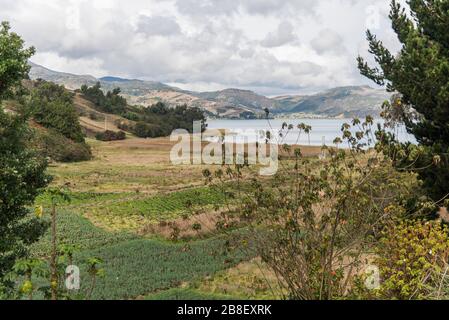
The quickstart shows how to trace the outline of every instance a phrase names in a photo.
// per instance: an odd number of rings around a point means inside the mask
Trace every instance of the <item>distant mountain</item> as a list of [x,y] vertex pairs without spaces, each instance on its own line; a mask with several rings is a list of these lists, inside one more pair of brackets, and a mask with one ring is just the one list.
[[107,76],[105,77],[99,78],[100,81],[111,82],[128,82],[132,80],[117,77]]
[[258,94],[254,92],[246,90],[234,89],[224,89],[226,90],[212,92],[194,93],[192,94],[209,101],[213,101],[227,105],[240,106],[256,112],[260,112],[267,108],[271,110],[276,108],[278,105],[278,101],[274,100]]
[[110,76],[98,79],[89,75],[78,75],[54,71],[31,62],[28,63],[31,65],[30,78],[33,80],[40,78],[44,80],[51,81],[58,84],[63,85],[68,89],[72,90],[79,89],[84,84],[91,86],[98,82],[100,82],[102,86],[105,90],[110,90],[119,86],[124,94],[133,95],[137,95],[137,96],[145,94],[149,90],[159,90],[163,89],[174,90],[180,90],[159,82],[138,80],[132,80],[115,77]]
[[59,72],[51,70],[39,65],[29,62],[31,69],[29,75],[32,80],[41,79],[63,85],[68,89],[73,90],[78,89],[84,84],[89,85],[89,86],[93,85],[99,80],[94,77],[87,75],[76,75],[67,73]]
[[286,113],[291,114],[298,113],[319,115],[329,117],[363,117],[367,115],[371,115],[378,116],[383,102],[389,99],[390,94],[381,89],[374,89],[368,86],[350,86],[331,89],[324,92],[309,96],[287,96],[274,98],[279,102],[280,106],[276,111],[279,113]]
[[192,92],[169,86],[160,82],[121,78],[109,76],[98,79],[88,75],[77,75],[54,71],[30,62],[31,67],[30,76],[33,80],[39,78],[62,85],[71,90],[79,89],[83,84],[91,86],[100,81],[103,90],[111,90],[120,86],[123,95],[131,105],[149,106],[158,102],[163,102],[170,106],[182,105],[195,106],[204,109],[208,116],[229,118],[252,117],[262,116],[266,107],[275,115],[282,116],[299,115],[329,117],[362,117],[368,115],[379,115],[381,104],[389,98],[389,94],[382,90],[374,89],[368,86],[355,86],[335,88],[318,94],[306,96],[298,95],[269,98],[248,90],[232,89],[210,92]]

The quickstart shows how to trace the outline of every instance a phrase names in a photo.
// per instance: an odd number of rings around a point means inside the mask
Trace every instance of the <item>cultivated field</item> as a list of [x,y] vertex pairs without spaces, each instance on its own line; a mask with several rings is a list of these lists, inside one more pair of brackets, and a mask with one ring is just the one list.
[[[167,138],[153,139],[142,139],[133,138],[122,141],[110,142],[87,141],[93,147],[94,159],[87,162],[67,164],[53,163],[49,170],[54,177],[53,186],[66,186],[72,202],[61,204],[58,208],[58,234],[60,242],[77,246],[79,252],[75,258],[81,266],[85,258],[93,256],[100,258],[104,261],[105,276],[99,280],[92,294],[92,298],[133,299],[179,299],[218,298],[239,299],[272,298],[277,295],[267,281],[271,276],[260,272],[260,261],[240,250],[229,251],[225,245],[226,238],[217,231],[215,225],[222,210],[223,195],[205,185],[202,173],[204,169],[218,169],[200,165],[174,165],[170,163],[169,154],[174,143]],[[35,245],[33,251],[36,256],[48,256],[50,248],[50,237],[48,235]],[[45,195],[36,200],[48,213],[51,202]],[[310,156],[318,154],[320,148],[306,148],[302,151]],[[199,223],[203,226],[201,230],[195,228]]]

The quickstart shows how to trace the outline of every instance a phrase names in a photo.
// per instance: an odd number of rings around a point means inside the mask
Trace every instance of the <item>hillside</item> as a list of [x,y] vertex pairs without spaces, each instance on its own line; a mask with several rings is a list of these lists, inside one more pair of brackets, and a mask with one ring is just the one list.
[[95,77],[87,75],[76,75],[67,73],[59,72],[51,70],[39,65],[29,62],[31,69],[29,75],[31,80],[41,79],[55,83],[60,85],[64,85],[67,89],[72,90],[78,89],[84,84],[88,85],[92,85],[96,83],[97,79]]
[[76,75],[54,71],[30,62],[32,68],[30,74],[31,79],[42,79],[60,84],[71,90],[79,89],[83,84],[91,86],[99,81],[104,91],[112,90],[117,87],[121,87],[121,95],[126,98],[129,104],[147,107],[160,101],[171,107],[185,104],[190,107],[198,107],[204,110],[208,117],[237,118],[246,117],[258,117],[264,114],[264,109],[269,108],[276,116],[288,117],[294,115],[315,115],[323,117],[362,117],[368,115],[379,115],[381,105],[390,96],[384,91],[365,86],[355,86],[335,88],[309,96],[296,95],[271,98],[260,95],[252,91],[236,89],[226,89],[221,91],[207,92],[198,92],[188,91],[166,85],[160,82],[121,78],[109,76],[98,79],[87,75]]
[[297,113],[308,114],[312,114],[331,117],[352,117],[354,116],[363,117],[367,115],[378,115],[381,106],[384,101],[389,99],[389,94],[383,90],[377,90],[367,86],[352,86],[336,88],[321,93],[309,96],[291,96],[274,98],[279,102],[281,106],[277,111],[281,113],[293,114]]
[[109,114],[97,110],[97,109],[93,103],[89,101],[80,94],[76,92],[74,99],[74,104],[79,114],[79,120],[85,134],[90,138],[94,138],[96,134],[103,132],[107,130],[116,132],[121,131],[117,126],[118,122],[131,124],[133,122],[118,115]]
[[213,101],[224,104],[235,105],[252,110],[256,112],[260,112],[266,108],[271,109],[269,110],[275,109],[278,104],[276,100],[271,99],[248,90],[232,89],[226,89],[221,91],[198,93],[194,95],[198,96],[209,101]]

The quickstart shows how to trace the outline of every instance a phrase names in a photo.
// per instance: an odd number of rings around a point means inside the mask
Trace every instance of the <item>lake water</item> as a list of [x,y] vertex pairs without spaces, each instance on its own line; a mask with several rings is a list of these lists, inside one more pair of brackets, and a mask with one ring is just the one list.
[[[335,138],[342,136],[341,128],[344,123],[352,124],[352,119],[276,119],[274,120],[208,120],[208,129],[227,129],[231,133],[231,137],[227,137],[227,141],[231,142],[233,140],[238,143],[249,142],[249,143],[258,141],[262,142],[266,140],[258,131],[270,131],[274,141],[280,144],[296,144],[318,146],[322,146],[324,142],[327,146],[332,146]],[[414,137],[410,135],[406,132],[405,127],[400,127],[394,130],[399,140],[403,142],[407,141],[414,142]],[[282,138],[278,136],[284,122],[294,125],[295,129]],[[296,128],[299,123],[304,123],[311,126],[312,130],[309,136],[303,133],[299,136],[299,132]],[[382,119],[374,120],[373,130],[377,128],[377,123],[382,123]],[[210,142],[215,139],[209,138]]]

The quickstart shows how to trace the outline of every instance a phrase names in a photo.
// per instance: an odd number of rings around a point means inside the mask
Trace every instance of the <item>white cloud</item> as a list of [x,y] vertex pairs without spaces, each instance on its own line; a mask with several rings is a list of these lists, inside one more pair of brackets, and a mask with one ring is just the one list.
[[150,17],[143,15],[139,17],[138,26],[138,31],[148,35],[169,36],[179,34],[181,33],[181,29],[179,25],[175,19],[171,17],[155,16]]
[[292,24],[284,21],[280,23],[276,31],[274,32],[270,32],[266,37],[261,43],[263,47],[279,47],[297,40],[297,36],[294,31],[294,28]]
[[9,20],[15,31],[22,35],[29,45],[36,46],[38,53],[33,60],[50,68],[73,73],[89,73],[95,76],[113,75],[154,80],[169,83],[176,83],[187,89],[192,88],[212,89],[230,87],[250,88],[262,93],[269,94],[288,92],[314,91],[333,86],[370,83],[358,74],[355,58],[359,53],[368,56],[364,34],[367,26],[375,26],[375,31],[393,50],[398,48],[387,19],[388,0],[239,0],[233,1],[211,0],[132,0],[125,4],[118,0],[72,0],[68,1],[50,0],[2,0],[1,20]]
[[320,31],[318,35],[311,41],[311,45],[315,51],[316,50],[318,54],[323,54],[333,52],[339,53],[345,50],[344,44],[343,40],[341,36],[335,32],[329,29],[325,29]]

